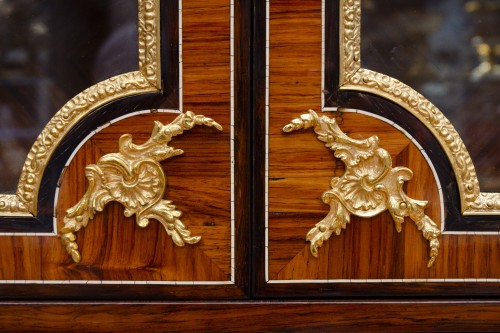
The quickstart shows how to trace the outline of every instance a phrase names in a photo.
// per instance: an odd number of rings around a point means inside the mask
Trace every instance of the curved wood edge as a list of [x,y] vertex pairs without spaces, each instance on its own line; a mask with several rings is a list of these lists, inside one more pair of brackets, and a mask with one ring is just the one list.
[[395,332],[408,331],[431,332],[470,332],[497,331],[500,326],[500,299],[490,300],[392,300],[320,301],[316,302],[308,301],[275,302],[269,301],[209,302],[10,302],[0,302],[0,329],[5,332],[14,330],[34,332],[45,331],[76,331],[80,329],[95,332],[124,331],[128,332],[143,331],[153,332],[174,331],[179,332],[190,331],[242,331],[246,332],[261,331],[289,331],[300,332],[323,331],[348,332]]

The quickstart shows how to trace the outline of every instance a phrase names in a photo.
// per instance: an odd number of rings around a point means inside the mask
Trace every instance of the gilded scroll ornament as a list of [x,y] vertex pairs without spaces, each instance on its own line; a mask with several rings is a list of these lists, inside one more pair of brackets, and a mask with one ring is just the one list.
[[89,185],[87,191],[79,202],[67,211],[64,221],[64,226],[59,232],[62,242],[75,262],[79,262],[81,258],[76,241],[75,233],[87,224],[94,217],[95,213],[103,211],[105,205],[112,201],[117,201],[125,207],[124,215],[129,217],[135,214],[137,224],[142,227],[146,227],[151,219],[155,219],[161,223],[175,244],[179,246],[196,243],[200,240],[201,236],[191,236],[191,233],[180,220],[181,212],[177,210],[170,200],[163,200],[166,183],[165,175],[159,162],[183,153],[181,149],[176,149],[168,145],[172,138],[197,125],[207,125],[222,131],[222,126],[210,118],[189,111],[179,115],[170,124],[164,125],[156,121],[150,138],[142,145],[133,144],[131,134],[123,134],[119,140],[119,152],[105,155],[99,159],[98,163],[89,165],[84,169]]
[[386,210],[390,212],[395,224],[396,230],[400,233],[405,216],[411,218],[430,245],[430,258],[426,267],[431,267],[438,256],[440,231],[435,224],[424,212],[427,202],[409,198],[402,189],[404,182],[412,178],[413,172],[405,167],[392,167],[392,160],[389,154],[385,149],[379,148],[377,135],[364,140],[354,140],[341,131],[334,119],[324,116],[319,117],[312,109],[308,114],[304,114],[293,120],[283,128],[283,132],[290,132],[301,129],[313,128],[319,140],[325,143],[325,146],[334,152],[334,156],[341,159],[346,167],[344,174],[340,177],[333,177],[330,183],[331,189],[323,193],[322,198],[323,203],[330,205],[330,211],[326,217],[315,225],[306,235],[306,240],[310,242],[311,253],[317,258],[319,248],[334,233],[338,236],[349,222],[351,214],[365,218],[372,217]]

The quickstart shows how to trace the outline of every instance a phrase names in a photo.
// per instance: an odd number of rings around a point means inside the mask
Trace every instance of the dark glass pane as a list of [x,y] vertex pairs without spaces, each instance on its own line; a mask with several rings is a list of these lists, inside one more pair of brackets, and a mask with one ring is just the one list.
[[117,74],[138,70],[137,11],[137,0],[0,0],[0,193],[14,193],[26,155],[37,136],[53,115],[71,98],[91,85]]
[[482,192],[500,192],[500,186],[500,137],[499,133],[500,97],[500,0],[479,0],[475,1],[455,0],[362,0],[362,66],[392,76],[407,84],[421,93],[438,107],[454,125],[465,143],[475,165]]

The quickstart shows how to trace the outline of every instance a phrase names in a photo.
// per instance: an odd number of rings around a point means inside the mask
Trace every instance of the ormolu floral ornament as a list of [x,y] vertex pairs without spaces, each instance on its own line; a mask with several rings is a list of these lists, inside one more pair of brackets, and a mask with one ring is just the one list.
[[168,235],[172,237],[173,242],[179,246],[196,243],[200,240],[201,236],[191,236],[191,233],[180,220],[181,212],[175,209],[171,201],[163,199],[166,182],[163,170],[159,162],[169,158],[183,153],[182,149],[175,149],[167,145],[172,138],[197,125],[212,126],[221,131],[222,126],[210,118],[188,111],[182,113],[166,126],[155,120],[153,132],[147,142],[141,145],[132,144],[132,135],[128,134],[122,135],[119,140],[119,153],[111,153],[100,158],[97,164],[91,164],[86,167],[86,176],[89,182],[89,187],[81,200],[73,207],[67,210],[67,214],[64,219],[64,227],[60,230],[59,235],[68,252],[75,262],[79,262],[81,258],[76,241],[75,232],[87,226],[89,220],[93,218],[95,213],[103,211],[105,205],[112,201],[117,201],[125,207],[124,215],[129,217],[135,214],[137,224],[142,227],[146,227],[152,218],[162,223]]
[[319,140],[325,142],[325,146],[333,151],[335,157],[339,158],[345,163],[346,167],[344,174],[340,177],[332,177],[331,182],[331,189],[323,193],[322,198],[323,202],[330,205],[330,211],[326,217],[307,233],[306,240],[310,242],[310,251],[317,258],[318,250],[334,231],[338,236],[349,222],[351,214],[365,218],[374,216],[388,209],[395,223],[396,229],[399,233],[405,217],[409,217],[416,223],[417,227],[430,244],[430,258],[426,267],[431,267],[438,255],[439,241],[437,237],[441,234],[435,223],[423,212],[428,202],[411,199],[403,192],[402,185],[413,177],[413,172],[405,167],[392,167],[392,161],[388,151],[378,147],[378,136],[372,136],[365,140],[354,140],[343,133],[334,120],[326,116],[319,117],[313,110],[309,110],[309,114],[304,114],[293,120],[283,128],[283,132],[291,132],[295,130],[313,128]]

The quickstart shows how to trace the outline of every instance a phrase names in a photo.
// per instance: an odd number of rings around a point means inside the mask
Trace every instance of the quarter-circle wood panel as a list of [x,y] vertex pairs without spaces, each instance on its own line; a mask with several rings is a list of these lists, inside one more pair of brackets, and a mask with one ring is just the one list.
[[[231,230],[230,183],[226,173],[230,164],[229,159],[228,145],[220,145],[221,141],[229,142],[228,132],[219,132],[209,127],[195,128],[175,138],[170,145],[183,150],[184,154],[161,162],[166,175],[167,183],[164,199],[171,200],[183,214],[181,218],[193,235],[201,236],[200,243],[179,247],[175,246],[161,225],[153,220],[146,228],[141,228],[135,224],[135,217],[124,217],[122,205],[112,204],[105,207],[103,213],[97,213],[86,228],[82,228],[76,235],[82,257],[81,265],[94,272],[101,272],[97,275],[106,280],[124,280],[221,281],[231,280]],[[178,113],[155,112],[133,116],[114,123],[95,134],[81,147],[65,169],[61,179],[56,206],[58,230],[61,229],[66,210],[75,205],[85,192],[86,186],[84,178],[85,166],[96,163],[101,156],[118,151],[118,138],[125,133],[133,133],[134,143],[141,144],[150,137],[154,120],[167,124],[172,121]],[[68,254],[64,252],[58,257],[61,262],[67,261]],[[64,247],[59,243],[57,253]]]
[[[423,271],[426,275],[427,244],[413,222],[407,218],[403,226],[403,232],[398,235],[388,212],[370,219],[354,218],[344,231],[338,236],[332,235],[320,250],[318,258],[314,258],[309,252],[309,247],[303,238],[308,230],[328,213],[328,206],[322,203],[320,199],[322,193],[329,188],[330,177],[343,175],[344,166],[309,132],[298,133],[287,135],[275,134],[271,141],[269,188],[269,280],[383,279],[413,277]],[[396,128],[378,119],[359,113],[340,112],[335,115],[342,130],[352,138],[365,139],[376,134],[380,140],[380,146],[389,152],[393,161],[393,166],[405,166],[411,169],[414,175],[406,187],[406,193],[413,198],[428,201],[426,212],[440,227],[442,205],[438,182],[431,167],[418,146],[409,138]]]

